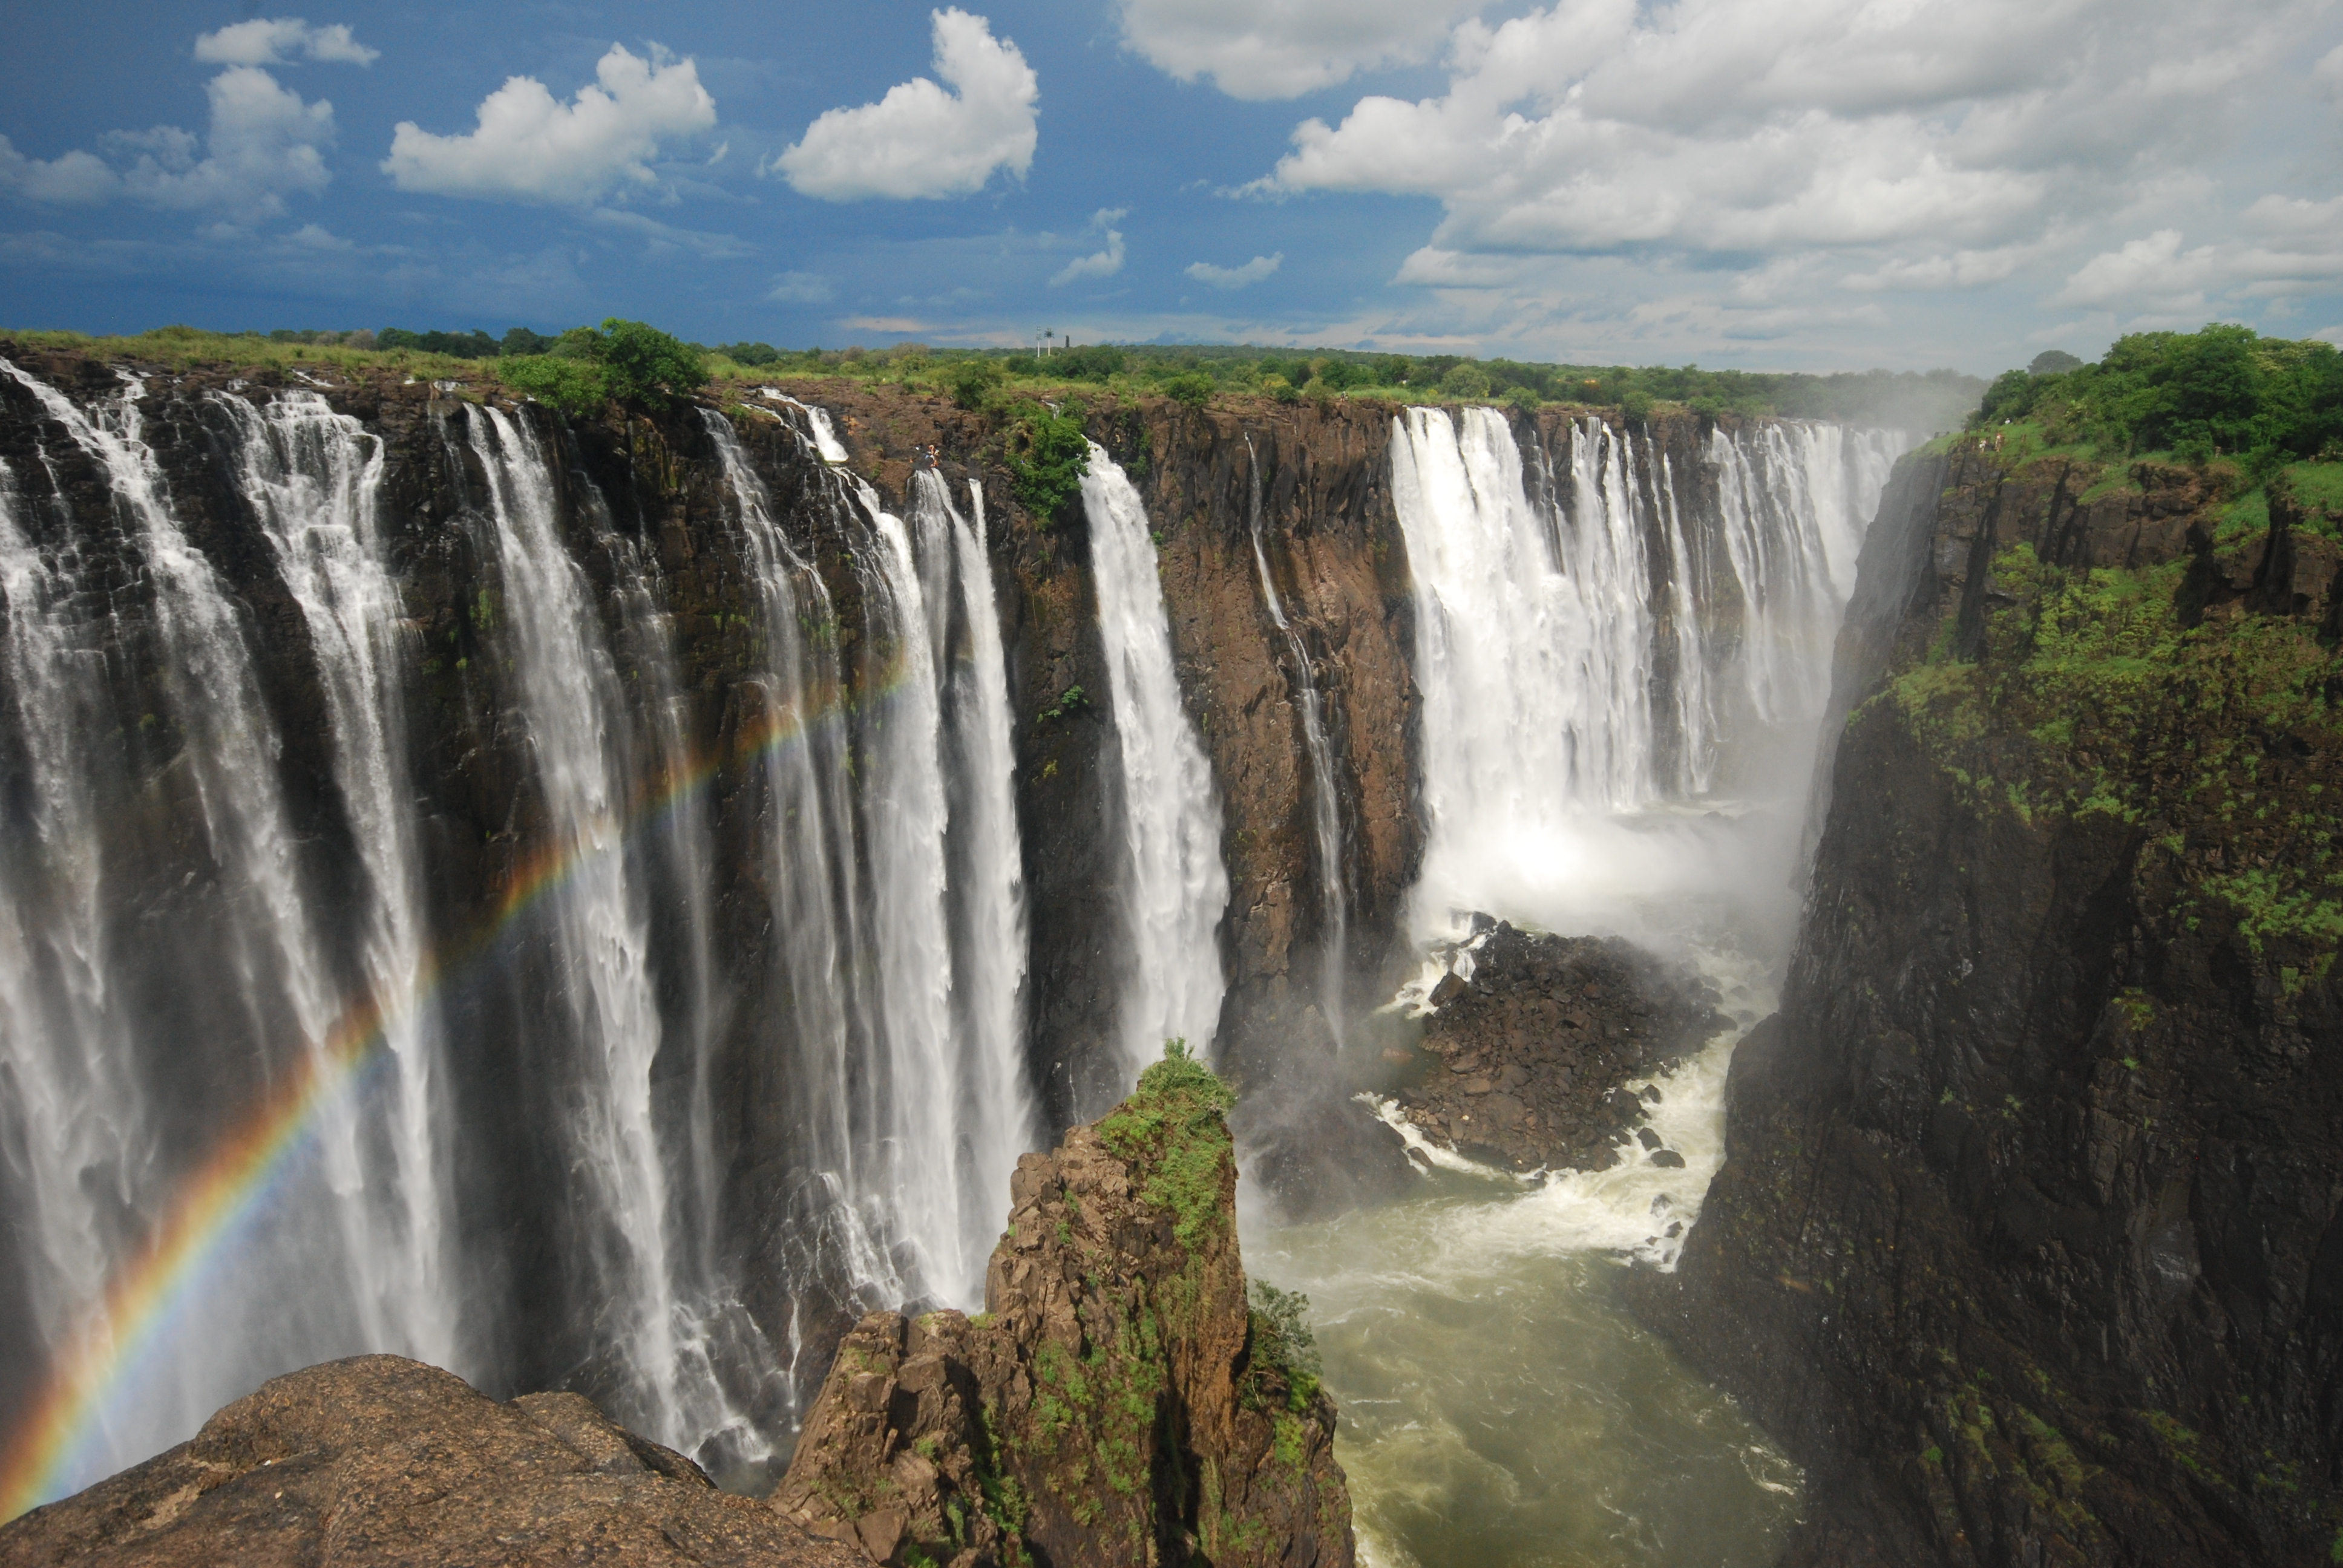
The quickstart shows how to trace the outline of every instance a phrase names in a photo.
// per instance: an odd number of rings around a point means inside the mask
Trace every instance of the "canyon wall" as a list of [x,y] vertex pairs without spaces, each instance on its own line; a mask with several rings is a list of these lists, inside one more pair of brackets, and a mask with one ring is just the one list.
[[2223,473],[2009,450],[1989,436],[1906,460],[1868,540],[1835,677],[1838,736],[1804,925],[1779,1013],[1744,1042],[1731,1067],[1727,1158],[1675,1275],[1631,1278],[1637,1303],[1808,1464],[1815,1509],[1791,1563],[1974,1564],[2314,1563],[2343,1549],[2343,1011],[2333,965],[2338,938],[2337,606],[2343,581],[2335,523],[2274,486],[2267,519],[2226,494]]

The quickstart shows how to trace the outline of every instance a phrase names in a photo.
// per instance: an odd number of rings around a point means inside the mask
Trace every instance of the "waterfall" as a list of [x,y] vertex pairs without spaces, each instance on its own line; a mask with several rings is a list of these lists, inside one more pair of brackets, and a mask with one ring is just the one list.
[[676,1305],[670,1271],[667,1173],[652,1118],[650,1073],[661,1042],[643,890],[630,874],[624,839],[628,790],[621,758],[622,698],[585,576],[563,548],[551,474],[533,430],[502,411],[488,407],[466,420],[472,449],[488,481],[489,540],[500,589],[494,610],[505,636],[521,720],[527,728],[543,817],[541,853],[559,869],[560,885],[542,914],[552,947],[559,1047],[575,1054],[568,1131],[582,1191],[572,1195],[587,1266],[606,1306],[599,1328],[644,1421],[664,1442],[686,1442],[673,1372],[677,1363]]
[[1201,1054],[1215,1036],[1225,983],[1216,935],[1231,890],[1220,853],[1222,821],[1216,784],[1181,697],[1149,519],[1134,486],[1104,449],[1092,442],[1081,487],[1118,753],[1125,861],[1121,900],[1128,974],[1117,1024],[1124,1067],[1118,1095],[1140,1070],[1161,1055],[1166,1039],[1186,1039]]
[[[769,498],[728,421],[710,411],[702,417],[719,455],[766,608],[768,681],[776,711],[798,715],[805,744],[776,749],[767,782],[789,841],[778,841],[771,885],[820,1176],[804,1217],[868,1303],[928,1300],[977,1306],[1010,1170],[1034,1140],[1037,1120],[1022,1059],[1023,895],[1014,805],[1005,652],[983,548],[935,472],[915,474],[909,525],[855,477],[832,469],[819,477],[861,588],[862,703],[851,733],[815,708],[836,707],[844,687],[830,593],[772,518]],[[795,405],[806,447],[827,466],[838,447],[822,411]],[[859,790],[846,795],[850,754]]]
[[1413,408],[1394,421],[1393,497],[1415,582],[1428,845],[1411,917],[1420,937],[1440,933],[1470,910],[1568,928],[1674,888],[1784,879],[1684,823],[1684,808],[1698,802],[1720,817],[1765,806],[1797,782],[1827,690],[1830,647],[1863,529],[1904,438],[1897,434],[1774,422],[1712,432],[1691,456],[1707,473],[1678,472],[1678,455],[1591,417],[1562,428],[1563,451],[1523,456],[1503,415],[1475,407],[1455,419],[1440,408]]
[[973,525],[953,507],[943,477],[930,468],[914,475],[914,507],[930,561],[940,563],[946,555],[938,533],[948,534],[958,628],[937,655],[945,670],[952,777],[961,781],[961,799],[955,809],[951,927],[956,975],[962,977],[958,1022],[965,1036],[957,1118],[970,1179],[962,1184],[960,1228],[972,1271],[963,1288],[970,1302],[981,1302],[984,1269],[998,1226],[1001,1201],[1018,1156],[1041,1141],[1024,1058],[1024,983],[1028,953],[1025,898],[1014,789],[1014,757],[1006,653],[984,545],[982,491],[973,477],[968,482]]
[[[143,383],[132,376],[96,417],[3,359],[0,373],[30,396],[72,450],[39,449],[53,497],[67,460],[88,463],[109,496],[114,533],[90,536],[60,503],[45,528],[34,524],[12,489],[0,546],[9,613],[5,660],[26,830],[5,855],[11,919],[0,956],[4,1120],[26,1158],[31,1213],[22,1266],[35,1327],[53,1349],[72,1333],[128,1331],[102,1320],[106,1270],[138,1244],[221,1120],[270,1077],[322,1058],[347,998],[310,900],[278,768],[282,741],[262,694],[243,618],[226,585],[182,528],[142,428]],[[432,1310],[377,1266],[379,1194],[368,1191],[364,1134],[352,1106],[329,1106],[300,1177],[246,1242],[240,1268],[172,1321],[170,1346],[136,1406],[113,1413],[97,1462],[106,1468],[173,1441],[222,1399],[269,1372],[369,1345],[422,1346],[435,1332]],[[167,799],[178,864],[124,864]],[[147,668],[111,668],[117,639]],[[135,765],[147,771],[146,789],[125,791]],[[129,719],[122,699],[153,707]]]
[[1298,631],[1288,623],[1263,544],[1261,479],[1257,456],[1247,436],[1250,483],[1249,521],[1252,551],[1266,607],[1275,628],[1285,641],[1292,662],[1290,679],[1295,707],[1301,717],[1310,778],[1312,829],[1325,934],[1320,989],[1320,1007],[1339,1046],[1343,1031],[1343,997],[1347,978],[1349,903],[1345,883],[1337,779],[1323,719],[1322,700],[1315,684],[1309,653]]
[[364,879],[357,918],[363,974],[394,1063],[387,1100],[388,1170],[369,1173],[367,1188],[379,1205],[396,1211],[356,1259],[374,1315],[369,1342],[401,1342],[423,1359],[445,1365],[458,1362],[456,1290],[446,1248],[445,1158],[437,1132],[444,1121],[438,1019],[426,998],[427,934],[421,907],[422,875],[407,770],[402,670],[413,652],[384,553],[377,510],[383,467],[381,443],[312,392],[286,392],[260,409],[240,397],[214,397],[237,430],[243,493],[276,554],[277,569],[308,630],[327,704],[335,780],[341,791]]

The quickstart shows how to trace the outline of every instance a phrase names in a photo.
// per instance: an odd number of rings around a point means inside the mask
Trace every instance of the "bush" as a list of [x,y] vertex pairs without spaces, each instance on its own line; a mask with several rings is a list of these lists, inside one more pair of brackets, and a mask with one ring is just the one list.
[[673,400],[689,397],[708,382],[705,356],[699,349],[646,324],[614,317],[604,320],[599,360],[611,395],[621,400],[655,409],[664,408]]
[[1647,425],[1654,407],[1654,399],[1649,394],[1637,390],[1631,390],[1621,397],[1620,407],[1624,419],[1631,427]]
[[1102,382],[1124,369],[1128,358],[1121,349],[1108,346],[1086,346],[1059,351],[1044,362],[1045,370],[1065,379]]
[[1272,374],[1263,377],[1261,386],[1261,392],[1276,402],[1290,403],[1299,400],[1300,392],[1284,375]]
[[482,331],[454,333],[440,331],[417,332],[388,327],[376,335],[377,347],[386,350],[401,348],[468,359],[495,357],[498,352],[498,343]]
[[971,410],[980,408],[993,391],[1003,384],[1006,378],[1006,368],[999,360],[986,357],[971,357],[951,361],[943,371],[944,380],[958,406]]
[[767,367],[778,362],[781,357],[780,351],[763,342],[742,342],[718,347],[717,352],[736,363],[752,368]]
[[[1286,1382],[1290,1408],[1298,1412],[1305,1409],[1318,1390],[1322,1372],[1321,1357],[1306,1319],[1308,1302],[1304,1294],[1282,1291],[1260,1280],[1248,1281],[1249,1317],[1249,1372],[1274,1374]],[[1252,1390],[1254,1408],[1259,1408],[1257,1382]]]
[[1439,389],[1446,396],[1465,399],[1485,398],[1491,395],[1492,383],[1488,373],[1479,366],[1468,362],[1455,365],[1443,375]]
[[1172,377],[1162,383],[1161,389],[1166,396],[1192,408],[1201,408],[1208,403],[1216,389],[1215,384],[1210,376],[1201,372],[1187,372]]
[[609,396],[602,367],[589,360],[549,356],[518,356],[498,359],[496,374],[505,385],[572,418],[598,411]]
[[1071,412],[1052,414],[1040,405],[1028,402],[1016,406],[1004,456],[1016,496],[1032,516],[1045,527],[1059,516],[1079,493],[1089,466],[1089,444],[1081,417]]
[[1526,386],[1517,386],[1508,393],[1505,401],[1516,410],[1525,415],[1534,415],[1541,406],[1543,400],[1535,388]]

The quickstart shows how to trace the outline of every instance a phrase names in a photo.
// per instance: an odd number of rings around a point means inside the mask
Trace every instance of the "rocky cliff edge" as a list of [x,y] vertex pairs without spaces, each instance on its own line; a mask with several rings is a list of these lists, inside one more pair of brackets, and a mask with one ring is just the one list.
[[1293,1298],[1247,1284],[1237,1249],[1227,1091],[1204,1067],[1175,1050],[1143,1074],[1136,1093],[1096,1124],[1075,1129],[1053,1154],[1023,1156],[1012,1179],[1012,1219],[989,1265],[986,1313],[870,1314],[845,1339],[773,1504],[790,1520],[886,1564],[1064,1568],[1187,1563],[1346,1568],[1354,1561],[1346,1481],[1331,1451],[1335,1410],[1320,1386]]

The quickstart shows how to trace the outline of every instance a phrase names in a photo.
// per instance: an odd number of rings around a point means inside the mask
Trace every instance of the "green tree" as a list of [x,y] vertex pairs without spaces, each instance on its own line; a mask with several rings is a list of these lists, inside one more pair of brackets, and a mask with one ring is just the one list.
[[498,359],[495,374],[507,386],[570,417],[580,417],[598,411],[609,396],[601,366],[589,360],[552,356],[518,356]]
[[945,367],[943,377],[956,403],[963,408],[974,410],[983,407],[989,396],[1006,380],[1006,368],[999,360],[988,357],[971,357],[952,361]]
[[1465,399],[1477,399],[1490,397],[1492,383],[1488,372],[1476,364],[1466,362],[1454,365],[1443,375],[1439,390],[1450,397]]
[[675,400],[689,397],[708,382],[706,356],[697,347],[644,323],[612,317],[602,322],[599,358],[610,394],[622,401],[660,410]]
[[1081,419],[1071,411],[1053,414],[1041,405],[1029,402],[1015,406],[1003,455],[1015,494],[1030,513],[1045,526],[1056,518],[1078,494],[1089,464],[1089,444]]
[[1216,389],[1212,377],[1200,371],[1191,371],[1171,377],[1161,385],[1165,395],[1190,407],[1200,408],[1207,404]]

